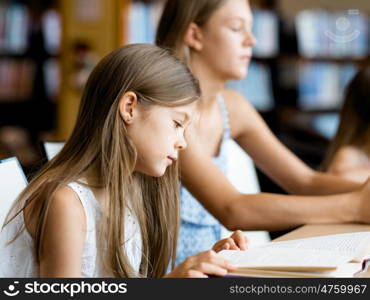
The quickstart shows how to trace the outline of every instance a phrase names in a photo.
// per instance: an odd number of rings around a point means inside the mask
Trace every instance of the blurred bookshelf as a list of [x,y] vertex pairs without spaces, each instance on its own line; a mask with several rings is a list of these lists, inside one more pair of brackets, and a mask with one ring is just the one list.
[[[367,1],[353,1],[309,0],[293,1],[285,0],[263,1],[251,0],[253,11],[268,10],[277,16],[279,26],[272,35],[279,37],[272,40],[278,40],[278,52],[268,57],[262,58],[255,52],[254,61],[265,64],[267,69],[266,73],[270,72],[272,80],[271,84],[273,103],[272,109],[260,111],[265,120],[275,134],[288,148],[312,168],[317,169],[325,156],[329,145],[336,132],[339,121],[339,111],[342,105],[345,88],[359,67],[370,63],[370,8]],[[258,178],[263,192],[280,193],[286,193],[258,169]],[[266,26],[264,34],[262,29],[254,29],[258,42],[259,34],[271,35]],[[281,232],[272,234],[272,238],[279,236]]]
[[40,158],[38,154],[37,141],[41,134],[51,134],[56,128],[56,118],[57,102],[60,86],[60,75],[59,60],[61,25],[61,20],[57,7],[57,1],[47,1],[35,0],[31,1],[9,0],[0,2],[0,145],[2,157],[13,155],[17,155],[25,167],[29,167]]
[[[344,89],[359,67],[370,62],[370,8],[367,0],[344,0],[339,2],[330,0],[250,0],[254,19],[252,30],[257,39],[257,43],[253,50],[253,57],[246,77],[240,81],[229,81],[227,87],[236,90],[245,96],[261,114],[272,130],[286,146],[311,167],[318,168],[326,152],[331,139],[334,135],[339,121],[338,115],[343,99]],[[154,42],[155,31],[164,0],[153,1],[132,1],[128,7],[128,22],[125,26],[127,33],[127,42]],[[284,192],[260,172],[258,172],[262,190],[268,192]]]
[[[338,123],[338,112],[342,104],[344,88],[359,67],[370,62],[370,41],[369,24],[370,8],[367,0],[345,0],[341,1],[323,0],[250,0],[254,18],[253,31],[258,41],[253,51],[253,56],[247,77],[240,81],[229,82],[228,87],[239,91],[254,105],[280,140],[309,165],[315,168],[319,165]],[[49,132],[49,140],[66,140],[73,128],[84,83],[90,71],[99,59],[117,47],[127,43],[146,42],[153,43],[164,0],[7,0],[0,3],[0,141],[2,129],[14,126],[21,129],[26,128],[32,142],[40,139],[40,133]],[[5,132],[6,140],[13,133]],[[5,150],[0,145],[0,156]]]
[[[370,9],[366,2],[361,0],[335,2],[327,0],[302,1],[298,3],[293,1],[279,0],[275,2],[275,9],[282,19],[280,32],[281,38],[281,52],[279,58],[279,80],[277,93],[278,105],[277,116],[280,126],[280,133],[288,146],[295,144],[290,148],[312,167],[317,168],[326,152],[328,144],[334,135],[339,122],[338,113],[341,108],[346,87],[358,69],[362,66],[370,63]],[[313,154],[312,145],[316,150],[316,155]],[[299,135],[306,136],[306,139],[300,139]],[[291,141],[290,145],[287,141]]]
[[131,0],[8,0],[0,2],[0,158],[15,156],[19,158],[27,174],[32,175],[45,161],[40,145],[42,140],[55,141],[63,141],[67,139],[73,128],[84,84],[91,70],[100,59],[114,49],[126,42],[124,24],[128,22],[125,11]]

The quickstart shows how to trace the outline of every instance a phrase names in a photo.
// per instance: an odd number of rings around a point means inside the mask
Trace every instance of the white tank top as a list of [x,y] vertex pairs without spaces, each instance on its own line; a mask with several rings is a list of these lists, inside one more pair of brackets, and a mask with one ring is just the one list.
[[[15,241],[8,245],[7,242],[12,239],[17,231],[24,223],[23,213],[19,213],[14,220],[4,227],[0,234],[0,277],[39,277],[39,267],[36,260],[34,242],[27,230],[23,230],[19,237]],[[99,204],[90,188],[75,182],[68,184],[78,196],[84,208],[86,219],[87,229],[84,248],[82,258],[81,277],[106,277],[101,267],[100,258],[97,252],[97,237],[96,226],[101,215],[101,209]],[[142,253],[142,243],[140,229],[139,225],[135,217],[127,210],[127,214],[125,220],[125,236],[126,240],[124,245],[130,264],[138,274],[141,261]]]

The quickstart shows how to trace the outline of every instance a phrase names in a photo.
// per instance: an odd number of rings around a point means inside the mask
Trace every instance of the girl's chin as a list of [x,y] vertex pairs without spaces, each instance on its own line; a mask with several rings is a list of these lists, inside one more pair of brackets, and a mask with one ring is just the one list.
[[147,175],[153,177],[160,177],[164,175],[166,171],[167,168],[159,168],[155,170],[152,170],[150,173],[149,171]]
[[164,175],[166,171],[166,167],[164,168],[163,168],[157,167],[159,168],[142,169],[136,169],[135,171],[148,176],[153,177],[160,177]]
[[248,72],[248,68],[246,66],[245,68],[241,68],[233,70],[233,72],[229,73],[228,80],[241,80],[245,78]]
[[146,175],[152,177],[158,178],[163,176],[165,173],[166,172],[141,172],[141,173]]
[[228,79],[229,80],[241,80],[245,78],[247,74],[247,72],[245,71],[241,72],[236,72],[232,74],[231,73]]

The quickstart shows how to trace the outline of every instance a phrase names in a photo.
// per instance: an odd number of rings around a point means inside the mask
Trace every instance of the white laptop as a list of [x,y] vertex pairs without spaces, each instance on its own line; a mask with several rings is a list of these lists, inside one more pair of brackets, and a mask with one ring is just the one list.
[[0,160],[0,231],[5,219],[7,214],[14,201],[27,185],[27,180],[25,175],[17,158],[14,157],[3,160]]
[[46,155],[48,160],[51,160],[54,156],[58,154],[63,147],[65,143],[66,142],[45,142],[43,143]]

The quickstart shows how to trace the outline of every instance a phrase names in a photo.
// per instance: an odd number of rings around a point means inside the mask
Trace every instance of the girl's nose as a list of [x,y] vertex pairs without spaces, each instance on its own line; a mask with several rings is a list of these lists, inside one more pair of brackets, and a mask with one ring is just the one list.
[[186,140],[185,139],[183,135],[181,135],[181,136],[176,143],[175,147],[177,151],[178,150],[184,150],[187,146]]
[[255,46],[256,42],[256,39],[251,30],[247,30],[249,31],[246,31],[244,42],[245,45],[251,47]]

